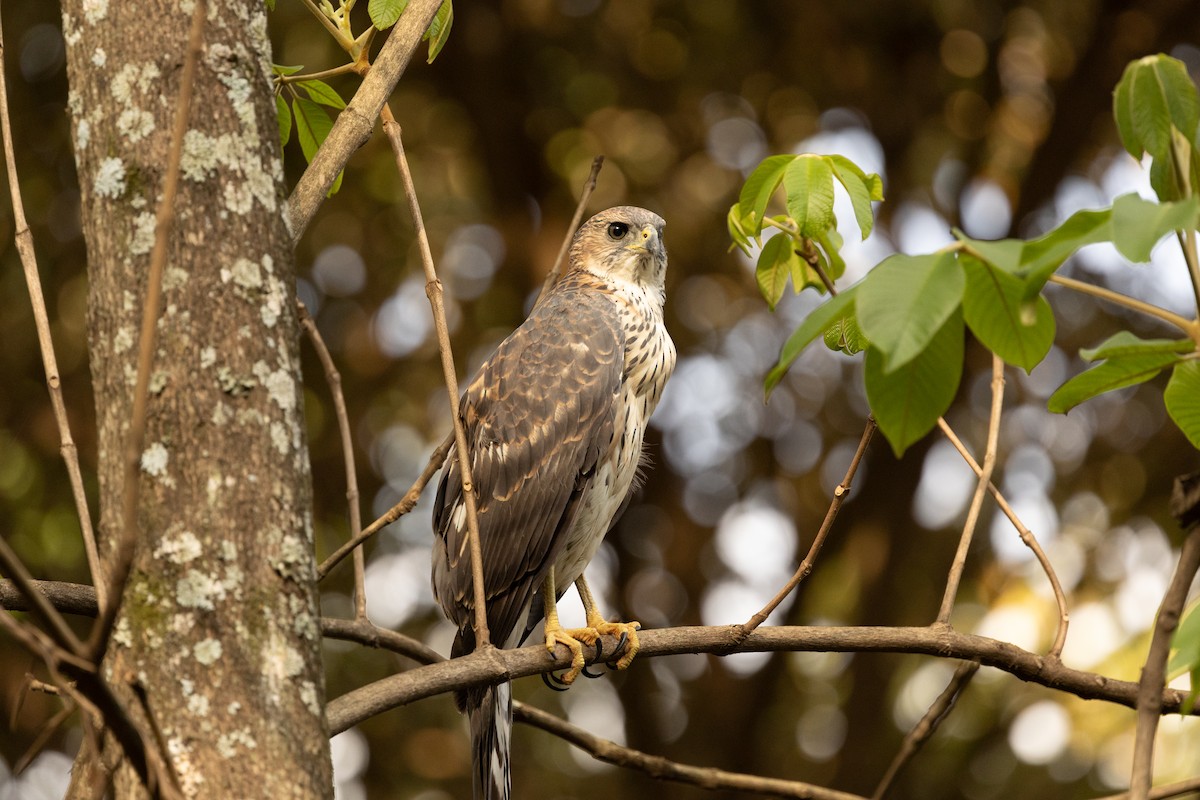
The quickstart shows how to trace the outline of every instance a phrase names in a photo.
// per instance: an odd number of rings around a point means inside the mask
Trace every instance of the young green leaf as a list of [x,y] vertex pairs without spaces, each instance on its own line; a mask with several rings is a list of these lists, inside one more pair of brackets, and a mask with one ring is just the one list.
[[730,209],[727,215],[727,226],[730,237],[734,244],[747,256],[751,255],[752,251],[751,235],[746,231],[743,225],[743,217],[738,204],[734,204]]
[[[1176,630],[1172,638],[1171,648],[1174,652],[1168,664],[1168,674],[1174,675],[1194,668],[1200,664],[1200,603],[1196,603],[1185,615]],[[1193,683],[1193,691],[1200,687]]]
[[777,363],[769,372],[764,382],[764,388],[767,398],[782,379],[791,365],[807,346],[843,316],[854,317],[855,297],[860,284],[856,284],[841,292],[813,310],[790,336],[783,346]]
[[1132,126],[1143,147],[1155,158],[1169,159],[1170,155],[1172,125],[1190,141],[1194,139],[1200,122],[1200,98],[1184,64],[1178,60],[1162,54],[1141,58],[1135,63],[1130,96]]
[[961,255],[960,260],[966,280],[962,306],[965,321],[979,341],[1008,363],[1018,366],[1029,372],[1048,354],[1055,335],[1055,321],[1051,308],[1045,299],[1039,295],[1035,299],[1033,324],[1026,324],[1023,318],[1023,282],[1013,274],[968,255]]
[[1158,203],[1144,199],[1132,193],[1115,198],[1112,210],[1112,241],[1120,253],[1134,263],[1149,262],[1153,247],[1165,236],[1176,230],[1195,228],[1200,218],[1200,204],[1195,196],[1176,202]]
[[808,154],[804,154],[794,158],[785,171],[783,181],[787,196],[786,203],[788,212],[797,225],[800,235],[811,238],[836,224],[833,208],[834,197],[833,188],[833,173],[829,162],[825,157]]
[[862,239],[866,239],[872,230],[874,221],[871,203],[874,200],[882,200],[882,185],[878,175],[872,174],[870,181],[864,171],[846,157],[839,155],[831,155],[827,157],[838,180],[844,187],[851,201],[857,223],[861,232]]
[[[292,110],[295,118],[297,137],[306,160],[310,162],[332,129],[333,123],[327,112],[318,104],[310,100],[296,96],[292,102]],[[340,171],[327,195],[334,195],[340,187],[342,176]]]
[[1113,112],[1120,140],[1128,153],[1139,161],[1144,153],[1144,149],[1139,138],[1134,129],[1132,119],[1132,77],[1137,68],[1137,62],[1132,62],[1126,66],[1120,81],[1113,92]]
[[380,31],[388,29],[394,25],[407,6],[408,0],[369,0],[368,12],[373,25]]
[[1056,413],[1065,413],[1082,402],[1104,393],[1150,380],[1160,372],[1180,359],[1179,354],[1167,353],[1133,354],[1112,357],[1067,381],[1049,398],[1047,405],[1049,410]]
[[1088,362],[1129,355],[1143,355],[1169,353],[1184,354],[1196,349],[1195,343],[1189,339],[1172,340],[1166,339],[1142,339],[1127,331],[1122,331],[1113,335],[1095,348],[1080,350],[1080,356]]
[[956,227],[953,231],[954,236],[961,242],[969,246],[973,252],[988,263],[1005,271],[1015,273],[1020,269],[1022,253],[1025,246],[1025,241],[1017,239],[992,240],[988,241],[972,239]]
[[1025,280],[1023,300],[1030,300],[1040,292],[1049,278],[1076,250],[1086,245],[1111,240],[1111,208],[1095,210],[1085,209],[1076,212],[1056,228],[1038,238],[1027,243],[1022,251],[1022,262],[1018,272]]
[[273,12],[275,9],[275,0],[265,0],[266,6],[269,12]]
[[851,356],[856,355],[868,347],[869,343],[861,331],[853,315],[839,317],[826,331],[823,336],[825,345],[831,350],[839,351]]
[[304,68],[303,65],[297,66],[291,66],[272,64],[272,71],[275,76],[288,76],[296,73],[300,71]]
[[275,95],[278,128],[281,142],[281,146],[285,146],[290,139],[292,123],[292,119],[291,112],[286,102],[281,95]]
[[898,369],[923,351],[949,318],[960,308],[966,278],[952,252],[919,256],[893,255],[874,268],[863,281],[857,303],[858,323],[882,360],[882,368],[886,373]]
[[[832,281],[836,281],[844,275],[847,266],[839,251],[843,244],[843,239],[835,228],[830,228],[825,231],[816,235],[813,239],[819,247],[818,255],[823,257],[822,264],[826,271],[827,277]],[[824,290],[824,284],[820,280],[819,276],[814,276],[820,289]]]
[[454,18],[452,0],[444,0],[435,15],[429,27],[422,38],[429,42],[427,63],[432,64],[439,54],[448,39]]
[[346,103],[335,90],[323,81],[316,79],[309,79],[297,82],[309,95],[312,100],[319,104],[341,110],[346,107]]
[[781,233],[768,240],[761,250],[756,267],[756,280],[761,293],[772,311],[783,296],[787,283],[793,272],[793,261],[798,259],[793,250],[794,241],[788,235]]
[[867,398],[876,421],[898,457],[912,444],[928,433],[953,400],[961,377],[963,362],[963,323],[961,314],[956,308],[919,354],[897,369],[885,370],[885,355],[872,344],[866,354],[864,374]]
[[1200,449],[1200,362],[1193,360],[1187,360],[1176,365],[1164,393],[1164,401],[1169,415],[1195,448]]
[[740,193],[738,203],[734,208],[740,215],[742,228],[748,232],[750,236],[758,236],[761,232],[767,206],[772,196],[779,185],[787,168],[797,156],[789,155],[769,156],[754,169],[744,183]]

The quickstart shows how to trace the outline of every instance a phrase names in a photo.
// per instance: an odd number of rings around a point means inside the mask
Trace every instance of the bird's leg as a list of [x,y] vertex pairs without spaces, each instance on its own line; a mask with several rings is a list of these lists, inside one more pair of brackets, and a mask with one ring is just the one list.
[[552,565],[543,585],[545,643],[547,649],[553,657],[556,646],[560,643],[568,647],[572,654],[572,665],[561,677],[553,678],[556,682],[564,686],[568,686],[573,683],[585,666],[585,660],[583,652],[583,642],[594,643],[598,634],[589,628],[570,630],[563,629],[557,614],[554,569]]
[[585,610],[588,629],[594,630],[597,636],[610,635],[618,635],[625,644],[624,653],[614,666],[618,669],[626,669],[634,658],[640,646],[637,632],[640,628],[640,623],[636,621],[624,622],[610,622],[605,620],[597,609],[595,601],[582,574],[575,583]]

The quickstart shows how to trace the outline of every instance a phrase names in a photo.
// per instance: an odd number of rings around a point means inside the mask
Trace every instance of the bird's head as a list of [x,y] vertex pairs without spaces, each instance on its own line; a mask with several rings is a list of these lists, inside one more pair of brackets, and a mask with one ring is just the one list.
[[638,207],[622,206],[608,209],[595,215],[581,225],[573,240],[570,253],[570,262],[573,268],[581,268],[606,278],[662,289],[666,270],[667,258],[663,236],[664,220],[652,212]]

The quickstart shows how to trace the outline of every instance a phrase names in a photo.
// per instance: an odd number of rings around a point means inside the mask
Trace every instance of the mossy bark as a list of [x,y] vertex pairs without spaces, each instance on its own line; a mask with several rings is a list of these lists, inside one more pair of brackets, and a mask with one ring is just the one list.
[[[140,472],[136,554],[102,672],[127,696],[143,692],[185,795],[199,797],[328,797],[332,794],[312,545],[311,483],[304,428],[292,257],[270,74],[270,52],[263,0],[210,0],[183,153],[181,182],[170,233]],[[187,1],[64,0],[64,33],[68,48],[71,123],[81,187],[83,227],[88,248],[89,342],[98,424],[101,557],[110,564],[122,525],[123,451],[132,413],[139,331],[158,204],[161,199],[193,5]],[[116,774],[117,798],[145,796],[136,777],[125,767]]]

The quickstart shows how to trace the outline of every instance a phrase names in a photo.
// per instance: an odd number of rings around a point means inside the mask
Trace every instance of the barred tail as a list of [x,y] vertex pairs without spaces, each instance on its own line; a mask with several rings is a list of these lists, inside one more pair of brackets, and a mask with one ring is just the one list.
[[469,690],[466,702],[472,742],[473,778],[473,800],[510,800],[510,744],[512,724],[512,710],[511,687],[507,682],[481,690]]

